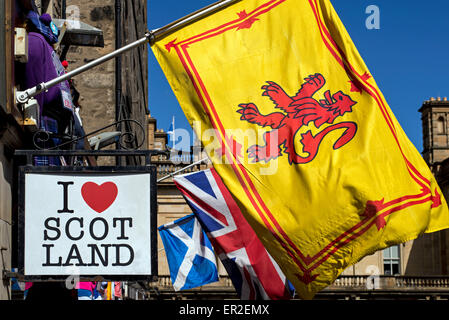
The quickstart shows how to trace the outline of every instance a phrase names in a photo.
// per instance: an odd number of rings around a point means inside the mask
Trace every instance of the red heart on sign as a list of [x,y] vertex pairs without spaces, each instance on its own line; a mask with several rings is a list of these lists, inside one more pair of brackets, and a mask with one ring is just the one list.
[[97,212],[100,213],[104,211],[112,205],[116,198],[118,193],[118,189],[115,183],[111,182],[106,182],[100,185],[93,182],[86,182],[81,189],[81,193],[83,198],[87,205]]

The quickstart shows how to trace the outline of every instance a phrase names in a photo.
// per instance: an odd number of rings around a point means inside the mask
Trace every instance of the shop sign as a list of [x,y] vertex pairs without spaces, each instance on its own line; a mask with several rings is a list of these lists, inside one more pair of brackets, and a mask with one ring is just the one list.
[[116,278],[125,279],[150,277],[157,274],[156,241],[156,171],[153,166],[127,168],[98,167],[94,168],[60,167],[22,167],[20,171],[20,206],[19,210],[20,270],[26,278],[33,279],[62,278],[72,275],[78,275],[85,278],[101,276],[105,278]]

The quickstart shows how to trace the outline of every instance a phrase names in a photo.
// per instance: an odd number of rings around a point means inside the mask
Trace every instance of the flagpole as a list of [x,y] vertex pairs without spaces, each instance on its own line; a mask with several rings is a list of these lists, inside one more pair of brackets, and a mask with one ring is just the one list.
[[172,132],[172,149],[174,149],[175,141],[175,136],[176,138],[175,131],[175,118],[173,114],[172,119],[172,127],[173,125]]
[[17,91],[15,96],[17,104],[24,104],[28,102],[28,100],[56,85],[96,66],[118,56],[123,53],[146,43],[154,44],[154,42],[159,40],[180,29],[188,25],[222,9],[241,0],[222,0],[204,8],[194,12],[163,27],[145,33],[145,36],[140,39],[101,57],[86,64],[74,70],[46,82],[43,82],[35,86],[24,91]]
[[200,160],[189,165],[174,172],[157,180],[158,183],[171,177],[179,173],[196,165],[206,161],[208,160],[208,158],[204,158]]
[[194,22],[202,19],[211,14],[223,9],[228,6],[240,1],[242,0],[222,0],[194,12],[167,25],[163,27],[156,29],[151,30],[151,34],[150,45],[159,40],[180,29]]
[[46,82],[43,82],[35,86],[24,91],[20,91],[16,92],[16,101],[18,104],[22,104],[26,103],[30,99],[54,86],[75,76],[86,71],[122,54],[125,52],[135,48],[150,41],[151,35],[148,31],[143,38],[138,40],[116,50],[92,61],[72,71],[65,73],[62,75]]

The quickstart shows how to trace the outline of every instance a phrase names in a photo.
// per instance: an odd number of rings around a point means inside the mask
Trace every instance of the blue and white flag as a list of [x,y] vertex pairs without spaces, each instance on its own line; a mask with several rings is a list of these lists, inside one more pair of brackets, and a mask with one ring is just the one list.
[[158,228],[165,250],[173,286],[176,291],[188,289],[204,285],[209,283],[218,281],[218,273],[215,255],[211,244],[199,222],[193,214],[191,214],[173,222],[163,225]]
[[173,135],[174,133],[175,128],[174,125],[174,115],[172,118],[172,123],[171,123],[169,128],[167,132],[167,134]]

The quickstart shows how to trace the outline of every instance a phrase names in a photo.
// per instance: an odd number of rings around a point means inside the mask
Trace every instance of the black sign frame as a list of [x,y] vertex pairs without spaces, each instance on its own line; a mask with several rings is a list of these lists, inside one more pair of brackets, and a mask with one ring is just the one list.
[[89,167],[77,166],[33,166],[28,165],[19,167],[18,183],[18,273],[21,279],[25,281],[37,282],[42,281],[65,281],[70,275],[66,274],[52,275],[24,275],[25,250],[25,176],[30,173],[67,175],[68,177],[72,174],[87,176],[93,174],[97,175],[130,174],[137,174],[141,173],[150,174],[150,238],[151,248],[148,249],[151,256],[151,274],[145,275],[119,275],[74,275],[81,281],[153,281],[157,280],[158,273],[157,234],[157,171],[155,165],[137,166],[93,166]]

